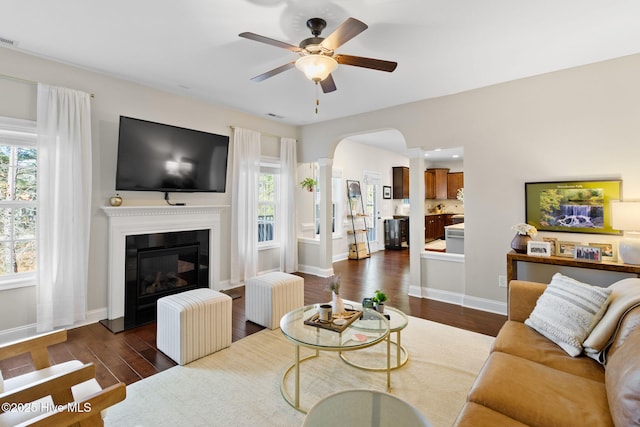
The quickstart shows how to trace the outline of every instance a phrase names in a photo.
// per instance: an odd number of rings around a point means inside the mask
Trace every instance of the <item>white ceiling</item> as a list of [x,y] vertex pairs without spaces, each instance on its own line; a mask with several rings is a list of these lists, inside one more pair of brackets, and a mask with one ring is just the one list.
[[[376,147],[385,150],[401,154],[408,157],[409,155],[405,140],[403,136],[399,131],[391,129],[391,130],[380,131],[352,136],[347,139],[349,140]],[[464,152],[463,147],[455,147],[457,148],[436,149],[425,152],[425,160],[429,162],[451,162],[462,161]]]
[[[300,125],[351,115],[418,100],[450,94],[511,80],[640,52],[640,1],[636,0],[346,0],[342,1],[310,0],[114,0],[106,1],[67,0],[1,0],[0,37],[16,41],[16,49],[181,94],[259,115],[274,114],[281,117],[273,120]],[[368,29],[338,49],[339,53],[397,61],[399,65],[393,74],[342,65],[333,73],[338,91],[320,95],[320,114],[314,114],[316,87],[297,70],[292,69],[262,82],[252,82],[250,78],[298,58],[293,52],[238,37],[239,32],[249,31],[296,45],[310,34],[304,23],[311,17],[323,17],[329,25],[322,35],[327,36],[349,16],[369,24]]]

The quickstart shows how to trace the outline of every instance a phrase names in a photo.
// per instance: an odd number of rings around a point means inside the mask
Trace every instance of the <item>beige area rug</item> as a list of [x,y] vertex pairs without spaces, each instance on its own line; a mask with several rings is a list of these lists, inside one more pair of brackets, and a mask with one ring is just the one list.
[[[264,330],[234,343],[228,348],[183,366],[174,367],[128,386],[126,400],[109,409],[104,423],[109,426],[300,426],[305,416],[286,403],[280,392],[281,376],[293,361],[294,347],[278,330]],[[488,355],[493,338],[410,316],[408,327],[402,332],[402,343],[409,353],[409,361],[401,368],[391,372],[391,394],[410,402],[425,414],[434,427],[451,426],[464,403],[467,392]],[[310,407],[323,396],[336,391],[353,388],[368,388],[386,391],[386,372],[373,372],[361,370],[348,365],[332,352],[321,352],[320,357],[308,360],[301,365],[301,402],[303,407]],[[353,362],[382,364],[386,345],[347,353]],[[288,378],[289,389],[293,394],[293,375]],[[302,349],[302,354],[311,354],[309,350]]]

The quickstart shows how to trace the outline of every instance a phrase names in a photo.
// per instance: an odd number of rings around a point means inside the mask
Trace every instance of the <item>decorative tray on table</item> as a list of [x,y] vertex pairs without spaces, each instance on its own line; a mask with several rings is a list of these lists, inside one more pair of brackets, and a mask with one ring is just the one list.
[[331,322],[320,322],[318,313],[316,313],[304,321],[304,324],[337,332],[342,332],[352,323],[356,320],[359,319],[362,314],[360,310],[347,309],[342,313],[333,313]]

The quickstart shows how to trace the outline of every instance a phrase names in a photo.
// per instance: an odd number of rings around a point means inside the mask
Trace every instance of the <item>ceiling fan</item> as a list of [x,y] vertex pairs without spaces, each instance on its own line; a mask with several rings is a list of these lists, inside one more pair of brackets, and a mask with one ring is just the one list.
[[326,21],[320,18],[312,18],[307,21],[307,26],[311,31],[313,37],[305,39],[297,46],[253,33],[249,32],[241,32],[238,36],[289,50],[298,54],[300,58],[252,78],[253,81],[261,81],[274,76],[295,67],[304,72],[306,77],[320,85],[325,94],[336,90],[336,86],[331,73],[337,68],[338,64],[347,65],[389,72],[394,71],[397,66],[396,62],[335,53],[336,49],[368,28],[366,24],[354,18],[349,18],[338,27],[335,31],[325,38],[319,36],[326,26]]

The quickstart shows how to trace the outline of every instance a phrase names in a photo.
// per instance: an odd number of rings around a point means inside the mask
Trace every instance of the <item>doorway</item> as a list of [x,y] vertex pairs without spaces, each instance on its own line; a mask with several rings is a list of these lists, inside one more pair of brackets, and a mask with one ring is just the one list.
[[384,248],[383,236],[384,236],[382,225],[381,208],[382,197],[381,176],[379,172],[364,171],[364,185],[363,200],[365,204],[365,212],[370,220],[368,238],[371,252],[375,252]]

